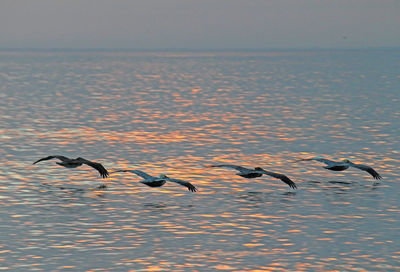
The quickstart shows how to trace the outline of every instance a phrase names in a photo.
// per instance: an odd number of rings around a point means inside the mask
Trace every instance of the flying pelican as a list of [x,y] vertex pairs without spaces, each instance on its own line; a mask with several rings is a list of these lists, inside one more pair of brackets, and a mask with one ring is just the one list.
[[252,178],[261,177],[263,174],[268,175],[281,180],[282,181],[287,184],[292,188],[295,189],[297,188],[296,184],[286,176],[285,175],[267,171],[263,169],[260,167],[256,167],[253,169],[249,169],[241,166],[225,164],[220,164],[222,165],[211,165],[208,167],[219,167],[232,168],[239,171],[240,172],[235,174],[245,178]]
[[371,167],[366,165],[358,164],[356,164],[347,159],[343,159],[343,160],[338,162],[329,160],[324,158],[314,157],[315,158],[303,159],[298,160],[295,162],[302,161],[309,161],[313,160],[321,162],[326,164],[326,166],[322,166],[326,169],[334,171],[343,171],[351,167],[357,168],[364,171],[368,172],[373,178],[378,180],[383,178]]
[[177,179],[170,178],[164,174],[160,174],[160,176],[159,177],[155,177],[148,174],[140,170],[117,170],[111,173],[120,172],[129,172],[137,175],[143,178],[140,182],[148,186],[153,187],[159,187],[163,186],[166,182],[167,181],[169,181],[177,183],[188,188],[189,191],[196,192],[197,188],[189,182]]
[[71,159],[64,156],[57,155],[53,155],[43,158],[42,158],[34,162],[33,164],[35,164],[41,161],[49,160],[55,158],[56,158],[62,161],[60,162],[56,162],[56,164],[63,166],[67,168],[75,168],[80,166],[83,164],[85,164],[92,167],[98,171],[100,173],[101,177],[105,178],[109,175],[108,171],[104,168],[102,164],[95,162],[90,161],[83,158],[79,157],[75,159]]

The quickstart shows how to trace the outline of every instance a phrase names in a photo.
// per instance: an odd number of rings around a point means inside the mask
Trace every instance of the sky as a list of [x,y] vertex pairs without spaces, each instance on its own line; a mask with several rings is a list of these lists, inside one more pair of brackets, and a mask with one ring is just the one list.
[[98,49],[102,48],[145,49],[210,49],[329,48],[367,48],[400,47],[400,0],[0,0],[0,48],[67,48]]

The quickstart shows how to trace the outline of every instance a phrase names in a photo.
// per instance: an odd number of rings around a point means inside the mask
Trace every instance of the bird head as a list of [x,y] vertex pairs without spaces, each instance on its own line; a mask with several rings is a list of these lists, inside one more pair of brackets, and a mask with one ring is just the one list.
[[343,159],[342,162],[346,163],[350,163],[350,160],[346,159]]
[[262,171],[265,170],[260,167],[255,167],[255,170],[258,171]]
[[160,174],[160,177],[161,179],[168,178],[166,174]]

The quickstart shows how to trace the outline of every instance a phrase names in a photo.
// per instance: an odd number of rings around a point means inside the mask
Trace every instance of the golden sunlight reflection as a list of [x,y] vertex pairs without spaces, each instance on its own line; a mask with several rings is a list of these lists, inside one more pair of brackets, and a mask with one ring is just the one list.
[[[39,271],[77,270],[100,271],[400,271],[398,243],[399,222],[398,173],[400,163],[398,127],[393,124],[398,114],[397,88],[398,76],[387,75],[391,88],[378,80],[386,68],[381,55],[375,56],[378,62],[369,62],[373,52],[357,60],[370,65],[346,65],[350,56],[341,54],[327,62],[326,52],[60,52],[20,52],[0,53],[1,78],[0,113],[4,121],[0,126],[1,156],[0,196],[2,231],[0,249],[0,269],[14,271],[33,269]],[[65,168],[56,164],[56,159],[32,165],[34,161],[49,155],[62,155],[73,158],[81,157],[101,163],[112,174],[104,180],[93,167]],[[318,161],[295,161],[316,156],[334,160],[347,159],[373,167],[384,179],[376,182],[368,172],[353,168],[340,172],[329,171]],[[251,168],[258,167],[288,176],[299,187],[295,191],[278,179],[269,176],[247,179],[237,175],[234,169],[207,167],[214,164],[232,164]],[[112,173],[122,169],[138,169],[154,176],[163,174],[192,183],[199,190],[195,192],[172,182],[153,188],[140,183],[141,177],[131,173]]]

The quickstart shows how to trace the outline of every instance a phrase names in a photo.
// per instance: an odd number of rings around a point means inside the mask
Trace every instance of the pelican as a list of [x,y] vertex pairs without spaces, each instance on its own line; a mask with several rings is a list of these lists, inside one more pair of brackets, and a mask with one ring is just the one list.
[[246,168],[241,166],[225,164],[220,164],[222,165],[210,165],[210,167],[219,167],[232,168],[239,171],[240,172],[235,174],[245,178],[252,178],[261,177],[263,174],[271,176],[280,180],[289,185],[289,187],[294,188],[292,189],[297,189],[297,187],[295,183],[286,176],[285,175],[267,171],[263,169],[260,167],[256,167],[253,169]]
[[38,160],[33,163],[34,164],[38,163],[39,162],[56,158],[62,161],[60,162],[56,162],[56,164],[63,166],[67,168],[75,168],[80,166],[83,164],[90,166],[95,169],[99,172],[102,178],[106,178],[109,174],[107,170],[104,168],[102,164],[95,162],[90,161],[83,158],[79,157],[75,159],[71,159],[64,156],[57,155],[53,155],[51,156],[45,157]]
[[159,187],[163,186],[166,182],[167,181],[169,181],[177,183],[188,188],[189,191],[196,192],[197,188],[189,182],[177,179],[170,178],[164,174],[160,174],[160,176],[158,177],[152,176],[140,170],[117,170],[111,173],[120,172],[129,172],[137,175],[143,178],[140,182],[148,186],[153,187]]
[[366,165],[358,164],[356,164],[347,159],[343,159],[343,160],[338,162],[329,160],[324,158],[314,157],[315,158],[301,159],[296,161],[296,162],[301,161],[309,161],[313,160],[321,162],[326,164],[326,166],[322,166],[326,169],[333,171],[343,171],[351,167],[357,168],[364,171],[368,172],[373,178],[378,180],[383,178],[371,167]]

